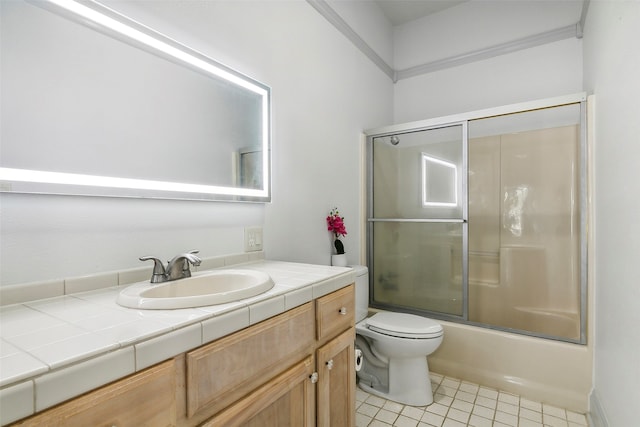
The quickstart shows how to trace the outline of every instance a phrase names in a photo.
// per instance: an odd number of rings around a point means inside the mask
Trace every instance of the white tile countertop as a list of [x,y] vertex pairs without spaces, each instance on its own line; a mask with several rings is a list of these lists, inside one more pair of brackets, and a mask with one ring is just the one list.
[[272,289],[260,295],[231,303],[187,309],[165,310],[141,310],[122,307],[116,303],[116,297],[125,286],[117,286],[0,307],[0,424],[3,425],[47,408],[68,399],[244,328],[334,291],[354,282],[355,274],[351,268],[261,260],[229,267],[258,270],[269,274],[276,284]]

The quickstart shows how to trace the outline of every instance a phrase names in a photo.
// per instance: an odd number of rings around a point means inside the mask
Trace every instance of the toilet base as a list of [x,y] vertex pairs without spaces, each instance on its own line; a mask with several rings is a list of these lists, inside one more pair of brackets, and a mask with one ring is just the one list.
[[374,395],[403,404],[413,406],[426,406],[433,403],[433,394],[428,371],[428,366],[426,357],[418,357],[420,358],[398,359],[390,359],[388,368],[389,372],[388,378],[390,379],[388,387],[381,385],[374,387],[365,383],[364,381],[359,381],[358,386],[365,391]]

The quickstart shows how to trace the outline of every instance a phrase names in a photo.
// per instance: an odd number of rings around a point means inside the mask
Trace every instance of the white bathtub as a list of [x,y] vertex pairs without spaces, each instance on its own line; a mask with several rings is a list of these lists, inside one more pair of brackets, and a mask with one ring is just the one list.
[[444,339],[439,349],[428,358],[431,371],[520,395],[528,399],[558,406],[582,413],[587,412],[589,396],[592,386],[592,353],[591,346],[574,344],[504,332],[462,324],[440,321],[444,328]]
[[580,318],[579,313],[575,312],[534,307],[525,307],[517,306],[512,309],[517,313],[516,317],[519,324],[515,326],[516,328],[530,330],[549,335],[563,337],[572,337],[579,340],[580,334]]

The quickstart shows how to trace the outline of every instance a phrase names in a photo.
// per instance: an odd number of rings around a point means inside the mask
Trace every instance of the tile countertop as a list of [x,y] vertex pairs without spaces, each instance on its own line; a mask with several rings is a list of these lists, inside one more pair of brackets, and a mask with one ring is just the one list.
[[118,294],[125,286],[120,286],[0,307],[0,424],[11,422],[128,375],[298,306],[354,282],[355,274],[351,268],[263,260],[230,267],[252,269],[268,273],[276,284],[272,289],[260,295],[231,303],[187,309],[165,310],[141,310],[122,307],[115,302]]

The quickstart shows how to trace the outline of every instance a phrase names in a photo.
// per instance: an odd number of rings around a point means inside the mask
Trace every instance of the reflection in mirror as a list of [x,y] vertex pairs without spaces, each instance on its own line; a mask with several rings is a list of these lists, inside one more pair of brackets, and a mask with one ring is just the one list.
[[421,153],[422,159],[422,194],[423,206],[427,207],[431,206],[435,207],[439,206],[454,207],[458,205],[458,171],[457,167],[454,163],[446,161],[430,156],[425,152]]
[[374,193],[384,194],[384,197],[373,198],[373,206],[375,218],[398,219],[449,219],[462,220],[464,199],[463,182],[460,171],[464,170],[464,139],[465,129],[461,123],[445,126],[374,137],[371,149],[373,179],[372,184]]
[[270,201],[270,88],[97,3],[78,3],[68,0],[33,1],[1,2],[2,83],[0,187],[3,191],[41,193],[213,200]]

